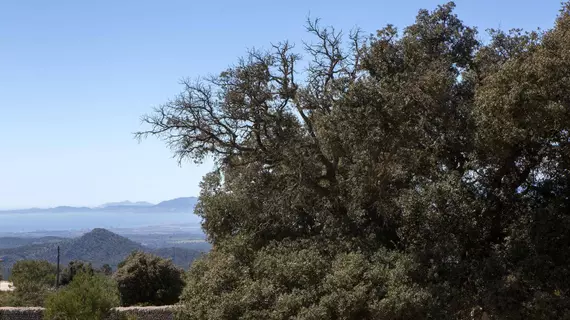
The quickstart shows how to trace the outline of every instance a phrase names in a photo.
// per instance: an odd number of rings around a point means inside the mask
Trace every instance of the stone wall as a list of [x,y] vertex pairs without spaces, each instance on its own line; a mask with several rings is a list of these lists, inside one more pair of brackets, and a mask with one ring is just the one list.
[[109,320],[121,320],[126,318],[123,316],[135,316],[131,319],[144,320],[174,320],[174,315],[175,313],[174,306],[161,306],[159,307],[126,307],[114,308],[111,316]]
[[[174,320],[175,306],[163,306],[161,307],[128,307],[114,308],[109,319],[110,320],[136,319],[139,320]],[[43,308],[19,308],[5,307],[0,309],[0,320],[43,320]]]
[[0,320],[43,320],[43,308],[20,308],[4,307],[0,309]]

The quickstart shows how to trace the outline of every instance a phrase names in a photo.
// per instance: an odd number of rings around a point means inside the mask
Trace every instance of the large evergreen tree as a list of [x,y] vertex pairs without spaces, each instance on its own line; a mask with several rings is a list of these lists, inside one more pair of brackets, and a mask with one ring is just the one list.
[[304,47],[310,66],[301,71],[298,56],[288,42],[277,45],[269,52],[253,52],[220,75],[201,82],[184,82],[185,91],[144,118],[149,128],[138,136],[154,135],[163,138],[181,160],[201,161],[208,156],[216,159],[217,169],[204,178],[197,213],[203,217],[203,226],[214,249],[191,267],[185,292],[186,314],[190,319],[465,319],[478,310],[496,319],[561,319],[570,317],[570,6],[564,5],[554,27],[546,32],[492,31],[489,43],[478,42],[476,29],[465,25],[453,12],[453,2],[431,11],[421,10],[414,23],[400,32],[390,25],[368,39],[353,31],[345,43],[335,29],[319,27],[318,21],[307,24],[316,41]]

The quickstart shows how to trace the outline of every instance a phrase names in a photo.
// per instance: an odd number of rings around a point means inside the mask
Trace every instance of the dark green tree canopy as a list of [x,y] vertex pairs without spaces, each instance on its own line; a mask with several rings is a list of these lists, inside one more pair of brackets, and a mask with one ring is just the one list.
[[453,2],[430,11],[420,10],[415,23],[400,31],[389,25],[367,39],[359,32],[350,33],[346,42],[339,32],[310,21],[307,27],[315,39],[303,48],[310,67],[300,70],[299,56],[288,42],[273,46],[268,52],[255,51],[221,74],[199,82],[185,81],[183,93],[142,119],[150,126],[137,136],[155,135],[165,140],[180,160],[202,161],[206,156],[216,159],[217,168],[203,179],[198,213],[214,249],[191,267],[184,298],[188,306],[187,315],[192,319],[465,319],[478,310],[498,319],[558,319],[570,317],[570,179],[570,5],[564,5],[553,28],[545,32],[501,31],[490,30],[491,41],[480,43],[476,29],[465,25],[453,12]]
[[121,299],[121,304],[125,306],[142,305],[168,305],[177,303],[184,287],[184,274],[183,270],[174,265],[171,260],[167,260],[151,254],[140,252],[134,252],[122,262],[113,277],[117,282]]
[[107,276],[111,276],[113,273],[112,267],[108,264],[105,264],[97,271]]
[[93,275],[95,271],[90,262],[78,261],[70,261],[67,266],[63,271],[61,275],[60,284],[63,285],[67,285],[71,283],[76,275],[80,273],[84,273],[89,275]]

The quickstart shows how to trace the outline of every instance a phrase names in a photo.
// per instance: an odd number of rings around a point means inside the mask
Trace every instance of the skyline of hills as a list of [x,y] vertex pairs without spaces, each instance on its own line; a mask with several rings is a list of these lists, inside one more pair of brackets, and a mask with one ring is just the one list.
[[126,201],[114,202],[105,203],[93,208],[102,208],[118,206],[153,206],[154,204],[149,202],[143,201],[138,201],[134,202],[127,200]]
[[46,239],[42,242],[28,243],[21,243],[22,245],[10,248],[0,249],[0,257],[3,261],[2,268],[10,269],[16,261],[23,260],[46,260],[52,263],[57,262],[57,247],[60,247],[60,253],[61,264],[65,266],[71,261],[78,260],[92,263],[93,267],[99,267],[104,264],[108,264],[114,268],[132,252],[137,250],[155,254],[164,258],[172,258],[175,264],[186,269],[192,261],[201,255],[202,250],[198,250],[176,247],[151,248],[135,241],[102,228],[95,228],[80,237],[74,238],[60,238]]
[[156,204],[142,201],[135,202],[126,201],[106,203],[99,206],[92,207],[82,206],[59,206],[51,208],[32,208],[9,210],[0,210],[0,213],[37,213],[41,212],[50,213],[75,212],[139,212],[143,213],[176,212],[185,212],[192,213],[198,199],[197,197],[181,197],[163,201]]

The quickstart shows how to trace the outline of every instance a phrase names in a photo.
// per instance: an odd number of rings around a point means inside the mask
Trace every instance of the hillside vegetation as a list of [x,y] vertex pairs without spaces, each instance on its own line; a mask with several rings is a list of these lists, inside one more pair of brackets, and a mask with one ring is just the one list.
[[[60,271],[60,276],[57,282],[57,266],[44,260],[20,260],[15,263],[10,280],[14,283],[15,290],[11,292],[0,292],[0,307],[46,307],[47,319],[82,319],[90,318],[92,313],[107,313],[112,306],[152,305],[177,304],[185,283],[184,277],[185,271],[181,268],[176,266],[171,259],[162,258],[156,255],[139,251],[134,251],[124,260],[120,262],[115,272],[107,265],[97,269],[93,268],[92,264],[80,261],[72,261]],[[53,312],[62,314],[56,316]]]
[[189,266],[192,261],[202,254],[198,251],[181,248],[171,248],[151,249],[133,241],[104,229],[94,229],[78,238],[66,239],[58,242],[29,245],[13,248],[0,250],[0,255],[4,260],[3,265],[9,269],[17,260],[45,260],[55,264],[57,257],[57,246],[60,246],[61,263],[64,265],[72,261],[83,261],[92,263],[94,267],[100,267],[106,264],[110,265],[113,269],[133,251],[140,251],[152,253],[162,257],[169,258],[176,257],[174,263],[185,269]]

